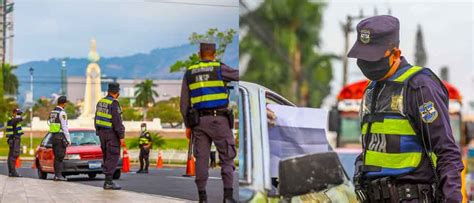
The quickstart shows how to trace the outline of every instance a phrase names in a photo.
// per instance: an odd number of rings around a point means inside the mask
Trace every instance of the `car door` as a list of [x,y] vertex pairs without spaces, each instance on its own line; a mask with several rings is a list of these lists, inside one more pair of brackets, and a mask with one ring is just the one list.
[[44,138],[41,144],[41,148],[42,148],[41,152],[39,155],[39,159],[41,167],[41,169],[45,172],[54,172],[54,165],[53,167],[54,161],[54,157],[52,147],[52,135],[51,133],[47,133]]

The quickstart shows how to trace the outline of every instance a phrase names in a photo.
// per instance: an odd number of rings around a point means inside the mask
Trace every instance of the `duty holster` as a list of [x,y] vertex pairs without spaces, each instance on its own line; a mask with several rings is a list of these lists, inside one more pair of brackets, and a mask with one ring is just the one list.
[[232,109],[231,109],[227,111],[227,116],[230,128],[233,129],[234,127],[234,114]]
[[196,126],[199,125],[200,121],[200,116],[198,110],[194,109],[190,108],[192,109],[189,109],[186,117],[186,123],[187,123],[190,128],[191,126],[191,128]]

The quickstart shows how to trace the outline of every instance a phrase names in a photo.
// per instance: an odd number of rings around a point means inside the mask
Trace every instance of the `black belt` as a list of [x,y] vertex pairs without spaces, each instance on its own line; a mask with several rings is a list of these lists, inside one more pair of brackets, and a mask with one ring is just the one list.
[[215,110],[199,110],[199,115],[200,117],[205,116],[227,116],[228,114],[228,110],[224,109],[217,109]]
[[369,194],[369,199],[373,202],[377,202],[386,200],[390,202],[398,202],[411,200],[416,199],[431,201],[434,199],[433,190],[433,185],[429,184],[415,184],[417,183],[409,184],[394,183],[387,177],[373,180],[365,184],[366,194]]

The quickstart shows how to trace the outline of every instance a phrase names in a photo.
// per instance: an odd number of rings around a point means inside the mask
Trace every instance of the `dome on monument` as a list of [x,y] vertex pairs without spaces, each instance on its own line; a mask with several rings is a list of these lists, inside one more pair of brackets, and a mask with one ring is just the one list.
[[88,56],[88,60],[91,62],[95,63],[99,61],[100,59],[100,57],[98,53],[96,52],[90,52]]

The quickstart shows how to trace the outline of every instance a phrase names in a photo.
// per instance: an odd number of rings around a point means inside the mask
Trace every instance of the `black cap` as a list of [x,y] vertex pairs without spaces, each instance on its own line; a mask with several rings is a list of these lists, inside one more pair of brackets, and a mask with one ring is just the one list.
[[18,115],[22,114],[22,113],[21,109],[17,108],[12,111]]
[[214,43],[200,43],[200,51],[215,51],[216,49],[216,44]]
[[119,83],[115,82],[112,82],[108,84],[108,92],[114,92],[112,93],[118,92],[120,91],[120,87]]
[[67,102],[67,97],[65,96],[61,96],[57,99],[57,103],[59,104],[63,104]]
[[399,43],[399,20],[393,16],[385,15],[381,15],[379,16],[374,16],[363,20],[356,26],[357,32],[357,40],[349,52],[348,55],[349,58],[354,58],[361,59],[367,61],[377,61],[384,57],[386,51],[393,48],[398,47]]
[[141,123],[141,127],[146,127],[146,123]]

